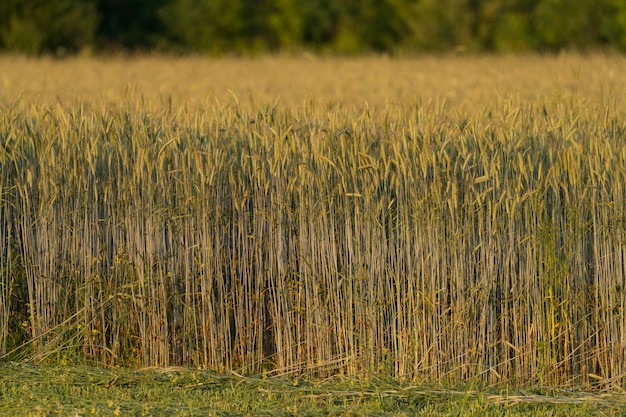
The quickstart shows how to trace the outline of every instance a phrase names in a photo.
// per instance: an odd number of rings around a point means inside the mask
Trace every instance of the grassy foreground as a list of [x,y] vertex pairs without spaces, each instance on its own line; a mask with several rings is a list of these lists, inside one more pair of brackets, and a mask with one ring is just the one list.
[[493,416],[621,416],[626,402],[621,394],[549,390],[493,389],[486,391],[479,391],[467,386],[460,389],[438,387],[402,385],[387,381],[363,382],[346,379],[315,380],[275,378],[248,378],[238,375],[224,376],[209,372],[173,368],[138,370],[80,367],[38,367],[26,364],[0,363],[0,415],[15,416],[46,416],[50,415],[73,416],[159,416],[163,415],[192,416],[287,416],[295,415],[312,416]]

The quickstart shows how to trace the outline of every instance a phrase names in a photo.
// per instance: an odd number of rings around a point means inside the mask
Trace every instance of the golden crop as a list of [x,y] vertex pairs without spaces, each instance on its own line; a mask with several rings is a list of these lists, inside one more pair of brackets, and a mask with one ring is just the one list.
[[455,57],[331,59],[283,57],[223,60],[162,58],[42,60],[0,57],[0,226],[0,355],[7,358],[25,356],[40,360],[69,354],[105,363],[167,366],[180,364],[249,373],[387,375],[402,379],[478,379],[490,382],[568,384],[595,382],[623,384],[626,338],[626,267],[626,174],[625,63],[622,57],[564,55],[553,57]]

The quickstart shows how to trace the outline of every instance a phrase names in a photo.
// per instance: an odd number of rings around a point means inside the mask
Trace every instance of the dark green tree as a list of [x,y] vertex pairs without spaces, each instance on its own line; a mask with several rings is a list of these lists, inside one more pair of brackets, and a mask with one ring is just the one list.
[[164,28],[158,10],[169,2],[169,0],[96,0],[97,8],[101,18],[97,33],[101,46],[108,48],[114,47],[127,48],[146,48],[153,47],[164,41],[163,34]]
[[309,49],[314,51],[348,53],[410,51],[448,51],[454,49],[466,49],[470,51],[502,51],[584,49],[609,47],[626,51],[626,2],[621,0],[294,0],[0,0],[0,50],[19,51],[35,54],[44,53],[70,53],[95,46],[103,50],[168,48],[184,52],[190,51],[216,53]]
[[304,18],[300,0],[275,0],[270,2],[265,20],[267,29],[268,46],[273,49],[291,49],[298,46],[302,46],[303,42],[304,28]]
[[536,6],[537,0],[506,0],[497,2],[495,15],[490,36],[487,42],[488,47],[492,50],[499,51],[514,52],[525,51],[533,49],[536,43],[533,31],[533,22],[532,17],[533,11]]
[[605,43],[615,48],[626,52],[626,2],[622,0],[603,0],[600,5],[601,21],[599,29],[602,37]]
[[41,0],[5,0],[2,5],[0,23],[0,44],[4,50],[25,52],[34,54],[43,53],[63,54],[67,52],[75,52],[90,46],[94,43],[96,30],[99,18],[95,4],[88,0],[57,0],[53,1]]
[[599,29],[601,20],[600,12],[602,1],[592,0],[543,0],[538,2],[533,12],[534,31],[536,39],[536,47],[540,49],[557,50],[565,48],[570,49],[580,49],[600,44],[600,33]]
[[418,50],[431,50],[438,51],[471,47],[474,40],[472,31],[475,18],[470,0],[417,0],[411,9],[407,9],[405,17],[410,28],[409,38],[407,40],[409,46]]
[[252,43],[251,30],[256,24],[253,12],[250,8],[246,8],[245,0],[180,0],[171,2],[159,10],[159,16],[165,28],[167,36],[181,48],[204,52],[221,53],[237,50],[252,49]]
[[363,5],[354,14],[357,20],[358,36],[361,41],[368,50],[381,51],[393,51],[410,33],[411,27],[407,24],[405,16],[411,16],[411,11],[410,2],[403,0],[364,0],[359,4]]
[[315,0],[307,1],[299,0],[303,18],[303,44],[316,50],[322,50],[329,46],[337,36],[341,11],[341,3],[333,0]]

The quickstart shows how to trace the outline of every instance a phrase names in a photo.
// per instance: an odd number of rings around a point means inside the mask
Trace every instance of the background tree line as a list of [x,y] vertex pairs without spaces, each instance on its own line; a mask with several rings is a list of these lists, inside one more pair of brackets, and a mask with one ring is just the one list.
[[460,48],[472,51],[508,51],[607,48],[626,51],[626,2],[621,0],[292,0],[4,0],[0,4],[0,50],[39,54],[43,53],[62,54],[88,50],[99,52],[122,50],[155,50],[175,52],[240,53],[285,50],[307,50],[338,53],[443,51]]

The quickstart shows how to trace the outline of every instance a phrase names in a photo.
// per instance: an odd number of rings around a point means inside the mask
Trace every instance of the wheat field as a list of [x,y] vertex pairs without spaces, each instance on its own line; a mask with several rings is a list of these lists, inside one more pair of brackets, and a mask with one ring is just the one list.
[[579,385],[624,386],[626,371],[626,191],[626,61],[619,55],[489,56],[322,58],[308,56],[219,59],[162,57],[39,59],[0,56],[0,358],[136,366],[190,366],[245,374],[390,377],[403,381],[436,380],[537,385]]

